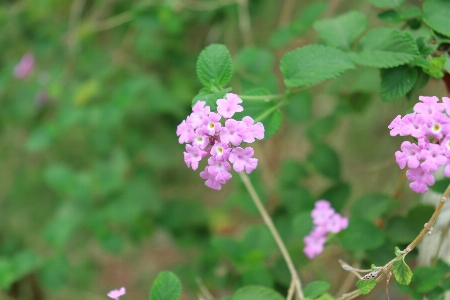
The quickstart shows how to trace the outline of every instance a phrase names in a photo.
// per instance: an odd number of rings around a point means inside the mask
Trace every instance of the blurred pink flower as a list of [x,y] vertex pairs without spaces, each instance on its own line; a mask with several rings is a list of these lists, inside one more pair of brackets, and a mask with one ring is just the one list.
[[123,287],[118,290],[113,290],[108,293],[107,296],[115,300],[119,300],[119,297],[125,294],[126,292],[124,287]]
[[30,75],[33,70],[35,60],[34,55],[30,53],[26,53],[17,64],[14,68],[14,74],[16,78],[22,79]]

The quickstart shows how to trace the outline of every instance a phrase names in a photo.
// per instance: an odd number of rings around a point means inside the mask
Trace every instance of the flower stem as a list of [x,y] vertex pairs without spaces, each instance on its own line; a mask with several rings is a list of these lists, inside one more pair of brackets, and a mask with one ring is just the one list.
[[299,299],[303,299],[304,297],[301,285],[301,282],[291,258],[277,230],[274,225],[272,220],[262,203],[251,182],[248,176],[245,172],[240,172],[240,177],[254,202],[265,223],[269,229],[275,241],[278,246],[285,261],[291,274],[292,279],[295,285]]

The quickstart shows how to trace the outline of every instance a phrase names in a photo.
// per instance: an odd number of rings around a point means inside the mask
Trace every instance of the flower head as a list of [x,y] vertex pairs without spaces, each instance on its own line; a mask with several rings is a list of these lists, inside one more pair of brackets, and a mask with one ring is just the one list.
[[328,237],[329,233],[337,233],[348,227],[348,218],[342,216],[333,209],[327,200],[320,200],[315,202],[315,208],[311,212],[314,226],[309,235],[304,238],[305,247],[303,250],[306,256],[311,259],[322,252],[324,248],[324,245]]
[[264,125],[260,122],[255,123],[251,117],[246,116],[240,121],[230,118],[237,112],[243,112],[243,107],[239,105],[242,101],[236,94],[228,93],[225,99],[221,99],[217,100],[217,113],[210,110],[205,101],[198,101],[192,108],[193,112],[184,120],[178,126],[176,132],[180,144],[186,143],[186,152],[184,152],[184,160],[187,166],[195,170],[197,169],[201,160],[206,156],[211,155],[208,159],[208,166],[200,173],[200,177],[206,180],[205,185],[213,189],[221,190],[221,185],[226,183],[232,176],[230,172],[232,163],[234,171],[250,173],[257,167],[258,160],[253,158],[254,152],[252,147],[239,147],[242,142],[251,143],[258,139],[264,139]]
[[396,161],[400,168],[404,168],[408,165],[407,178],[411,181],[410,188],[417,193],[424,193],[428,191],[428,186],[433,185],[435,181],[432,173],[436,172],[440,167],[445,165],[444,174],[446,177],[450,177],[450,119],[449,115],[450,109],[450,98],[444,97],[440,103],[437,97],[419,96],[420,102],[414,105],[414,113],[405,115],[402,119],[399,115],[394,119],[388,127],[391,131],[391,135],[412,136],[417,140],[417,143],[413,142],[405,141],[401,144],[401,151],[395,151]]

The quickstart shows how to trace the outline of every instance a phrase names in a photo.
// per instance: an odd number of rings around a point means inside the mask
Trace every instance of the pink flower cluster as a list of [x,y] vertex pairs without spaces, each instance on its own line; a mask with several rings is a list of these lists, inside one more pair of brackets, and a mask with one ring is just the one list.
[[403,118],[399,115],[393,120],[389,126],[391,136],[406,136],[410,135],[416,139],[417,143],[405,141],[401,144],[401,151],[396,151],[395,155],[397,163],[402,170],[407,165],[409,169],[406,173],[407,178],[411,181],[410,188],[417,193],[424,193],[428,191],[428,186],[432,185],[436,182],[432,173],[437,171],[441,166],[446,165],[444,169],[444,175],[450,179],[450,98],[446,97],[442,97],[442,103],[436,96],[420,96],[418,100],[422,101],[415,104],[413,113],[405,115]]
[[348,227],[348,218],[342,216],[333,209],[327,200],[320,200],[315,203],[315,207],[311,213],[313,220],[314,227],[310,234],[304,238],[305,247],[303,250],[306,256],[311,259],[322,252],[329,233],[337,233]]
[[113,299],[115,300],[119,300],[120,296],[125,295],[126,292],[124,287],[122,287],[122,288],[118,290],[114,290],[110,291],[107,295],[108,297]]
[[243,107],[239,104],[243,102],[236,94],[228,93],[225,99],[217,99],[217,113],[210,111],[210,107],[205,105],[206,101],[199,101],[192,107],[193,111],[177,128],[176,132],[179,137],[179,144],[186,143],[186,152],[184,152],[184,160],[187,166],[194,170],[198,169],[199,161],[206,156],[209,156],[208,161],[208,166],[200,173],[200,177],[206,180],[205,185],[213,189],[220,190],[221,184],[225,184],[232,176],[230,172],[232,162],[233,168],[236,172],[242,172],[245,170],[247,174],[251,173],[257,166],[257,159],[253,158],[254,152],[253,148],[249,147],[238,147],[242,142],[251,143],[258,139],[260,140],[264,138],[264,125],[260,122],[255,124],[253,119],[247,115],[240,122],[232,118],[235,112],[243,112]]

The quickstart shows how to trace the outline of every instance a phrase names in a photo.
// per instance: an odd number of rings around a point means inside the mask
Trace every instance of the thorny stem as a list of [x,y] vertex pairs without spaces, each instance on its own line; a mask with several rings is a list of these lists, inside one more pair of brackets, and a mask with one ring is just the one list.
[[277,230],[274,225],[272,220],[262,203],[251,182],[247,174],[241,171],[240,177],[254,202],[265,223],[269,229],[275,241],[278,246],[285,261],[291,274],[292,280],[294,283],[299,299],[303,299],[304,297],[301,285],[301,282],[291,258]]
[[[419,234],[402,252],[402,254],[396,257],[390,261],[380,269],[379,275],[376,279],[377,284],[386,277],[386,276],[391,270],[393,263],[399,259],[401,259],[414,249],[427,233],[431,233],[433,229],[433,224],[434,224],[450,194],[450,184],[446,189],[441,198],[434,212],[429,221],[425,223],[424,228]],[[337,300],[348,300],[356,298],[359,296],[358,289],[344,295]]]

